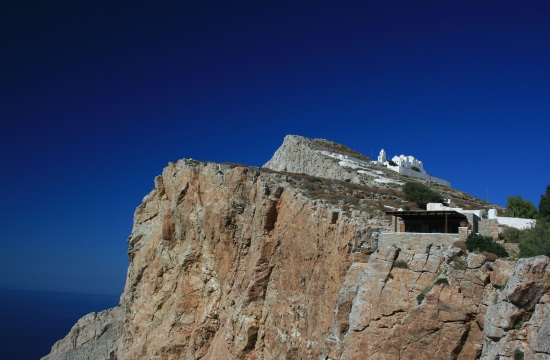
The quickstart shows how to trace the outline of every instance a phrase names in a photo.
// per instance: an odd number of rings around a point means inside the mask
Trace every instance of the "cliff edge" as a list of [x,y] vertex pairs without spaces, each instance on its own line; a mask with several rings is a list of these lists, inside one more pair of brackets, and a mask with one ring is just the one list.
[[[118,307],[81,318],[66,337],[55,344],[46,359],[375,359],[385,358],[415,359],[426,354],[438,359],[512,358],[520,352],[525,359],[550,359],[550,260],[544,256],[528,259],[491,261],[481,254],[466,253],[450,244],[411,239],[401,244],[385,240],[390,223],[383,210],[405,204],[400,186],[407,179],[380,169],[367,167],[368,158],[344,146],[324,140],[287,136],[282,146],[262,169],[238,165],[210,163],[185,159],[169,164],[155,180],[155,186],[135,212],[132,232],[128,239],[130,263],[125,288]],[[487,204],[464,193],[447,188],[447,194],[463,205],[479,206]]]

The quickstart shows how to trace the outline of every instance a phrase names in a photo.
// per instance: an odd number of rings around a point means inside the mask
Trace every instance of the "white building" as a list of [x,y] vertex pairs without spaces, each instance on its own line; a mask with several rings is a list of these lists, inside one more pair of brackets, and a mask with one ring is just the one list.
[[383,148],[380,152],[380,153],[378,157],[378,163],[382,164],[386,162],[386,153],[384,149]]
[[[479,218],[481,219],[486,217],[487,215],[487,211],[483,209],[477,210],[465,210],[462,208],[447,206],[446,206],[441,203],[428,203],[427,206],[427,210],[430,211],[441,211],[450,210],[458,212],[466,215],[467,214],[473,214]],[[449,201],[450,203],[450,198]]]
[[488,219],[496,219],[497,223],[503,225],[516,228],[522,230],[531,228],[536,225],[536,220],[532,219],[521,218],[505,217],[501,217],[497,215],[497,209],[490,209],[488,213]]
[[465,215],[468,219],[469,223],[473,226],[473,230],[485,236],[490,236],[496,239],[504,227],[513,227],[522,230],[531,228],[536,225],[536,220],[532,219],[504,217],[498,217],[496,209],[490,209],[487,211],[483,209],[477,210],[465,210],[462,208],[446,206],[440,203],[427,203],[427,211],[442,211],[451,210]]
[[398,165],[398,166],[411,169],[415,166],[421,173],[426,173],[424,169],[423,170],[423,165],[422,161],[416,159],[412,156],[409,156],[402,155],[398,156],[393,156],[392,161]]
[[411,156],[399,155],[401,156],[394,156],[391,160],[391,162],[397,165],[390,164],[386,157],[386,153],[383,148],[378,156],[378,160],[373,163],[383,166],[400,174],[421,178],[444,186],[451,187],[450,182],[430,175],[424,170],[423,162]]

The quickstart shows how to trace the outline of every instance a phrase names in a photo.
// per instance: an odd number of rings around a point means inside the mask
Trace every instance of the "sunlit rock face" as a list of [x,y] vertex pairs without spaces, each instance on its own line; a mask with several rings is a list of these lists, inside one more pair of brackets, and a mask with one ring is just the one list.
[[311,201],[292,186],[292,179],[282,175],[262,172],[258,169],[187,161],[182,161],[170,165],[156,181],[156,188],[136,211],[134,230],[129,240],[131,264],[122,303],[126,313],[118,354],[122,358],[276,358],[294,353],[303,356],[317,356],[332,323],[333,305],[351,261],[351,242],[361,229],[367,234],[369,229],[358,220],[333,218],[333,207]]
[[[380,177],[362,174],[359,170],[387,177],[374,168],[352,168],[346,165],[364,159],[345,148],[326,142],[294,137],[277,161],[270,161],[272,169],[184,160],[169,164],[155,180],[155,186],[135,212],[133,230],[128,240],[130,261],[125,289],[118,307],[82,318],[66,337],[55,344],[47,359],[396,359],[417,359],[429,354],[433,359],[514,357],[514,351],[521,351],[527,358],[544,358],[549,351],[549,259],[544,257],[515,261],[504,260],[490,261],[482,255],[465,254],[451,244],[433,243],[427,240],[383,243],[391,224],[383,209],[400,207],[404,202],[398,174],[388,175],[389,183],[376,182]],[[306,169],[296,165],[310,150],[321,155]],[[479,205],[482,201],[459,192],[461,204]],[[352,169],[346,176],[331,176],[331,170]],[[286,168],[274,166],[286,162]]]

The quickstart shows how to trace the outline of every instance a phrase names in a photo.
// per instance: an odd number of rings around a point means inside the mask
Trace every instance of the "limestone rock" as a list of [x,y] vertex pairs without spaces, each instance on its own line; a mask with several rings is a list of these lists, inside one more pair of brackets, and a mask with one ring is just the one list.
[[[368,158],[356,151],[344,146],[325,139],[309,139],[304,137],[293,135],[287,135],[284,139],[283,143],[273,156],[263,167],[275,170],[296,173],[302,173],[314,176],[349,181],[353,179],[357,182],[360,175],[356,169],[367,169],[372,160]],[[356,166],[345,166],[352,163],[346,160],[355,160]]]
[[[383,240],[391,225],[384,212],[389,203],[398,206],[402,200],[398,174],[391,175],[396,182],[377,182],[374,170],[361,168],[368,159],[350,149],[328,141],[289,136],[265,169],[229,164],[217,164],[184,159],[168,165],[154,181],[154,188],[135,211],[133,229],[128,241],[130,262],[124,291],[119,307],[81,318],[64,340],[57,342],[46,359],[349,359],[418,359],[430,354],[432,359],[464,359],[513,357],[514,351],[522,351],[527,358],[542,358],[548,354],[550,313],[550,269],[548,257],[490,262],[482,255],[465,254],[451,244],[435,244],[429,237],[401,242]],[[475,204],[483,202],[461,193],[462,202]]]
[[550,259],[544,255],[532,258],[520,259],[515,266],[506,286],[493,303],[489,305],[485,318],[483,357],[490,359],[501,357],[513,357],[516,351],[523,353],[528,358],[544,359],[549,357],[550,351],[550,345],[549,308],[546,302],[550,295]]
[[490,280],[494,287],[503,288],[507,284],[508,280],[512,274],[514,264],[510,261],[503,260],[498,258],[492,265],[491,267],[493,271],[491,273]]
[[117,347],[117,342],[121,334],[122,312],[120,306],[97,313],[90,313],[79,320],[73,327],[67,336],[63,339],[55,343],[50,354],[42,358],[44,360],[108,360],[116,359]]
[[537,304],[530,321],[532,328],[530,332],[530,342],[534,353],[541,353],[549,355],[550,353],[550,322],[547,320],[550,319],[550,304]]
[[435,358],[443,359],[450,358],[459,354],[465,358],[474,358],[481,353],[482,332],[475,320],[475,314],[479,312],[484,290],[483,272],[477,269],[475,274],[450,272],[446,267],[447,260],[446,255],[453,254],[448,247],[432,246],[421,241],[408,243],[400,249],[393,244],[380,243],[377,252],[373,254],[361,277],[350,314],[350,330],[343,336],[339,348],[330,347],[330,358],[339,359],[418,358],[427,353],[435,354]]
[[468,266],[470,269],[474,269],[481,268],[481,267],[487,260],[487,259],[484,255],[472,253],[470,255],[469,253],[467,260]]

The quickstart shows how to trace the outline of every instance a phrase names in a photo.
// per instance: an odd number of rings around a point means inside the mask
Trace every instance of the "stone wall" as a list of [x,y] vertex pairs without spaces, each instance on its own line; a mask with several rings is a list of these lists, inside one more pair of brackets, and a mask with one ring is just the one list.
[[499,233],[498,228],[499,228],[497,219],[486,219],[488,220],[479,221],[478,224],[478,233],[483,236],[488,236],[493,238],[494,239],[498,239],[498,235]]
[[463,214],[466,218],[470,226],[470,230],[471,230],[474,232],[478,232],[478,225],[481,220],[476,214],[472,213],[463,213]]
[[417,245],[425,244],[426,246],[435,244],[440,245],[449,245],[456,241],[461,239],[459,234],[428,233],[409,233],[404,232],[400,233],[388,233],[380,234],[378,239],[379,247],[385,247],[393,245],[397,247],[406,246],[407,243],[413,243]]

